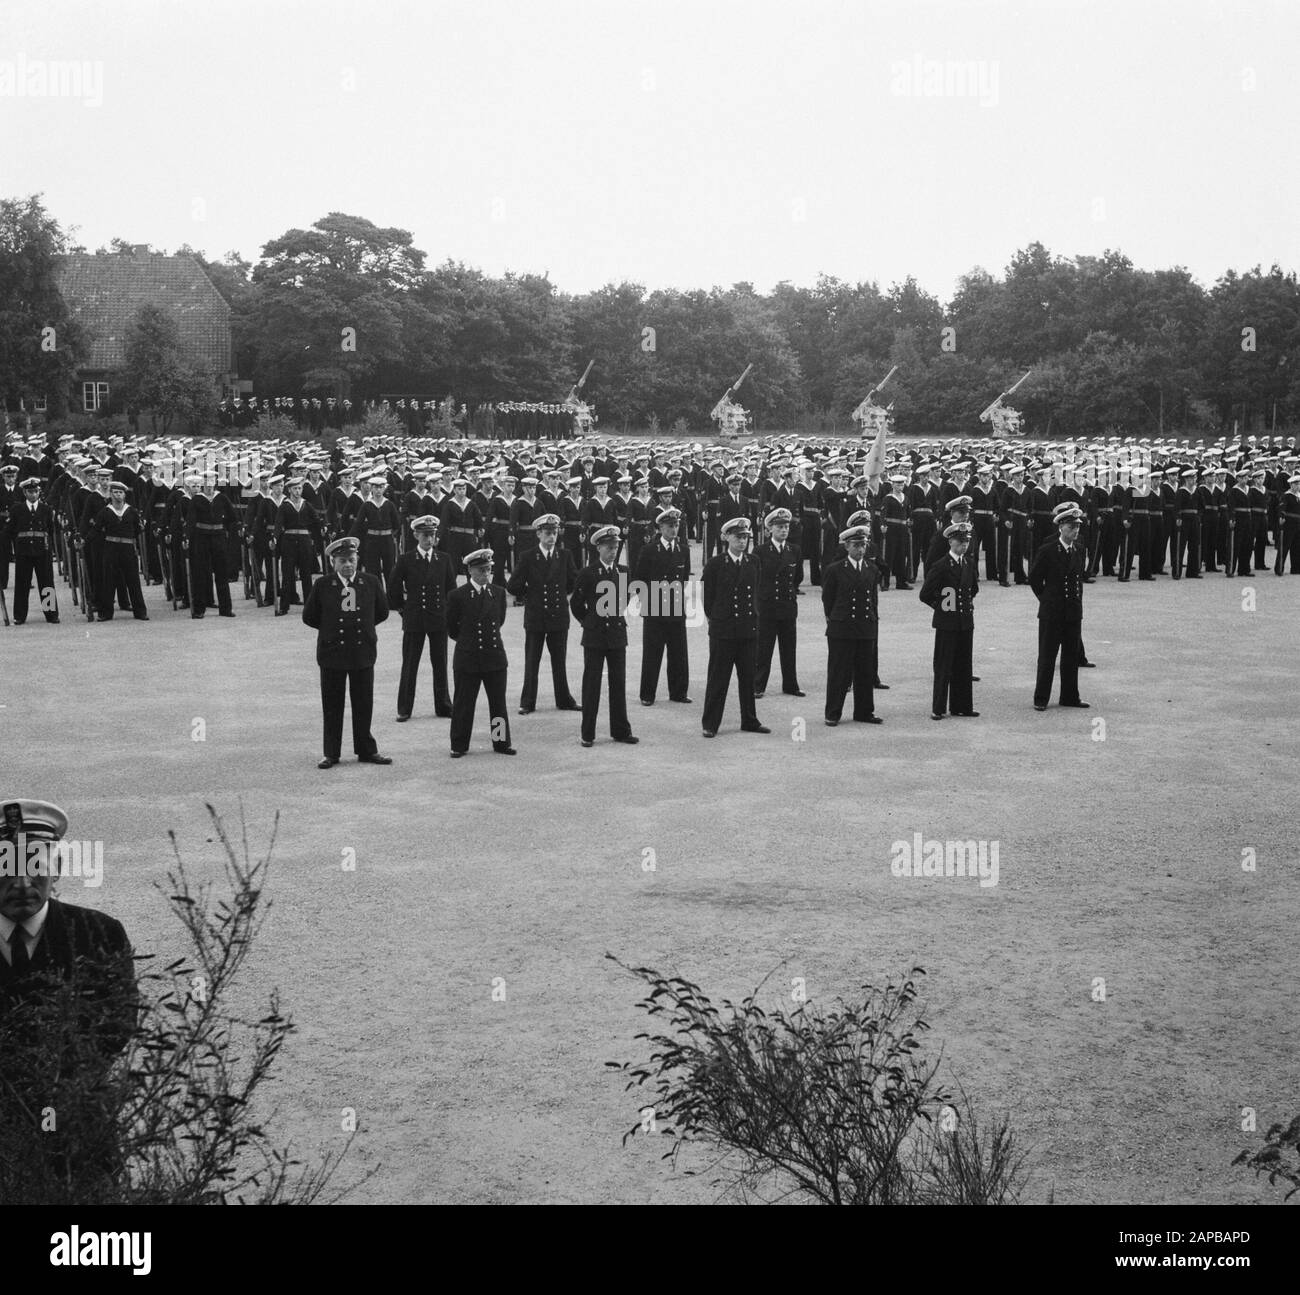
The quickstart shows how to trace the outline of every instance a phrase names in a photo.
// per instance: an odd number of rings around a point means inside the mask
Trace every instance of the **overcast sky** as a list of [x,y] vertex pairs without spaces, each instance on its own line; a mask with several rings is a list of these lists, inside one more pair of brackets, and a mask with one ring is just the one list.
[[[48,209],[91,250],[115,236],[172,250],[186,242],[217,257],[234,248],[254,260],[267,240],[338,210],[409,230],[432,265],[451,257],[492,273],[545,270],[560,289],[577,292],[627,278],[652,288],[813,282],[819,273],[889,285],[909,274],[946,301],[959,276],[978,265],[997,272],[1032,239],[1065,256],[1121,249],[1140,267],[1184,265],[1208,285],[1227,267],[1299,263],[1300,4],[1293,0],[1126,0],[1120,3],[908,3],[740,0],[463,0],[265,0],[192,2],[0,0],[0,196],[44,192]],[[80,87],[43,64],[86,63]]]

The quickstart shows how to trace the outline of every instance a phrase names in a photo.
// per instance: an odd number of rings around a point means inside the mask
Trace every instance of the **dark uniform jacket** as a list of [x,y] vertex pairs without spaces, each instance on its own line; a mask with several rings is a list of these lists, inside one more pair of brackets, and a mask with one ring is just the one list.
[[525,630],[546,631],[566,630],[569,623],[568,600],[577,585],[578,571],[571,552],[558,542],[547,559],[538,546],[520,556],[506,586],[512,596],[525,598],[524,617]]
[[617,566],[607,569],[597,561],[584,568],[579,574],[570,601],[571,613],[583,626],[581,646],[609,650],[625,649],[627,645],[627,624],[623,613],[627,592],[627,575],[625,567]]
[[879,572],[874,563],[864,557],[860,570],[855,570],[847,558],[833,563],[822,570],[822,601],[827,620],[826,637],[832,639],[871,640],[878,636],[878,610],[877,605]]
[[30,965],[25,973],[15,974],[9,962],[0,957],[0,1012],[8,1012],[17,1002],[48,994],[49,977],[56,976],[66,981],[77,975],[98,1009],[94,1027],[98,1050],[106,1057],[121,1052],[136,1024],[137,995],[131,947],[121,922],[103,913],[50,898],[39,942],[29,947]]
[[346,608],[343,580],[334,572],[313,584],[303,607],[302,618],[305,624],[318,630],[316,663],[323,668],[338,670],[359,670],[374,667],[377,655],[377,625],[388,618],[389,606],[383,588],[374,576],[359,571],[352,581],[353,596]]
[[688,547],[679,539],[671,542],[671,547],[666,549],[662,537],[654,537],[641,548],[633,577],[635,581],[643,585],[647,592],[643,595],[642,618],[648,620],[684,620],[686,615],[684,584],[690,577],[690,559]]
[[758,608],[760,617],[765,620],[797,620],[797,590],[801,583],[803,571],[801,548],[787,541],[779,554],[772,541],[766,541],[755,550],[754,557],[758,567]]
[[945,556],[939,558],[927,569],[919,600],[933,608],[932,627],[938,629],[970,629],[974,627],[973,602],[979,587],[975,564],[969,553],[962,559],[955,559],[950,552]]
[[507,670],[508,661],[501,635],[501,628],[506,615],[506,590],[500,586],[488,583],[485,594],[472,581],[454,589],[447,599],[447,633],[456,643],[453,659],[453,670],[480,673]]
[[222,539],[218,532],[224,531],[229,538],[235,535],[237,527],[236,513],[228,498],[220,493],[211,498],[198,492],[189,498],[186,513],[186,538],[192,547],[197,537],[216,543]]
[[704,613],[709,621],[709,637],[739,640],[756,639],[758,631],[758,566],[753,557],[746,555],[734,560],[728,552],[711,557],[702,571],[702,600]]
[[417,546],[399,557],[388,580],[387,593],[390,608],[401,612],[404,632],[425,633],[433,631],[445,631],[447,602],[451,592],[456,586],[456,577],[450,558],[436,548],[431,549],[426,557],[422,556]]
[[1039,602],[1038,619],[1055,621],[1060,624],[1081,623],[1084,558],[1081,544],[1076,541],[1069,555],[1058,537],[1039,547],[1035,554],[1028,575],[1029,583]]
[[0,532],[0,538],[6,538],[11,541],[15,555],[33,555],[49,552],[51,548],[54,517],[48,503],[37,502],[33,511],[23,496],[12,502],[8,521]]

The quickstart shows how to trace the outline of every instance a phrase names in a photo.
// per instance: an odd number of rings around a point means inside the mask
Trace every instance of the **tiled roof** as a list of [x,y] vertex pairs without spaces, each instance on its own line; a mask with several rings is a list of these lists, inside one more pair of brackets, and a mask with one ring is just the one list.
[[75,254],[64,257],[58,269],[59,286],[72,314],[88,332],[89,353],[82,367],[88,370],[115,370],[125,365],[125,343],[129,325],[141,306],[147,303],[157,305],[176,322],[188,361],[215,374],[230,371],[232,350],[230,308],[193,257],[155,254]]

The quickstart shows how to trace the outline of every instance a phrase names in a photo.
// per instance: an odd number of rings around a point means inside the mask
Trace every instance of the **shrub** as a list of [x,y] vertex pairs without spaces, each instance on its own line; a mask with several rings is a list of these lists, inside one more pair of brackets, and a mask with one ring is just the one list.
[[1275,1185],[1279,1179],[1291,1184],[1291,1189],[1284,1194],[1283,1201],[1289,1201],[1300,1189],[1300,1116],[1296,1116],[1287,1127],[1275,1122],[1266,1133],[1264,1147],[1255,1152],[1243,1151],[1232,1161],[1233,1165],[1244,1163],[1257,1175],[1266,1174],[1270,1185]]
[[630,968],[609,953],[605,956],[644,981],[652,992],[638,1004],[651,1016],[666,1016],[667,1034],[638,1033],[652,1049],[649,1064],[605,1063],[628,1078],[627,1089],[649,1087],[641,1118],[622,1138],[657,1130],[674,1141],[664,1158],[676,1163],[683,1146],[696,1142],[719,1154],[720,1185],[741,1199],[776,1199],[791,1194],[824,1204],[998,1204],[1018,1202],[1025,1164],[1005,1116],[983,1128],[964,1092],[953,1107],[951,1094],[936,1081],[939,1062],[922,1059],[920,1037],[928,1028],[915,1003],[921,968],[912,968],[900,984],[863,985],[861,1002],[837,1001],[827,1012],[805,1004],[790,1014],[764,1012],[756,1000],[760,986],[737,1006],[724,1000],[720,1012],[696,984],[644,967]]

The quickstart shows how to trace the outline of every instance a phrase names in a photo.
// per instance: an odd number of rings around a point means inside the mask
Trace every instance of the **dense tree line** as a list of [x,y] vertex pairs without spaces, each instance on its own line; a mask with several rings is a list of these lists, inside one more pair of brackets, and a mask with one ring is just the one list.
[[[349,394],[354,402],[395,393],[461,401],[559,400],[591,358],[596,363],[587,388],[607,429],[684,422],[694,432],[709,431],[708,411],[748,362],[755,368],[741,395],[759,428],[848,431],[850,411],[894,363],[900,371],[887,390],[899,432],[951,435],[978,433],[977,413],[1028,368],[1035,372],[1014,398],[1031,434],[1215,434],[1239,421],[1244,432],[1300,422],[1300,291],[1294,271],[1228,271],[1206,290],[1183,268],[1140,270],[1122,253],[1062,258],[1036,242],[1017,252],[1000,277],[978,267],[963,277],[946,306],[910,279],[886,289],[823,275],[812,287],[781,283],[766,295],[743,282],[726,289],[654,290],[627,282],[567,295],[544,276],[514,272],[497,279],[451,259],[430,268],[408,232],[334,212],[306,230],[292,229],[267,243],[256,265],[232,254],[217,262],[192,249],[233,309],[237,369],[263,394]],[[4,204],[0,248],[0,282],[28,292],[0,314],[0,361],[20,364],[4,380],[8,400],[67,369],[29,353],[32,310],[55,318],[43,269],[68,242],[34,199]]]

